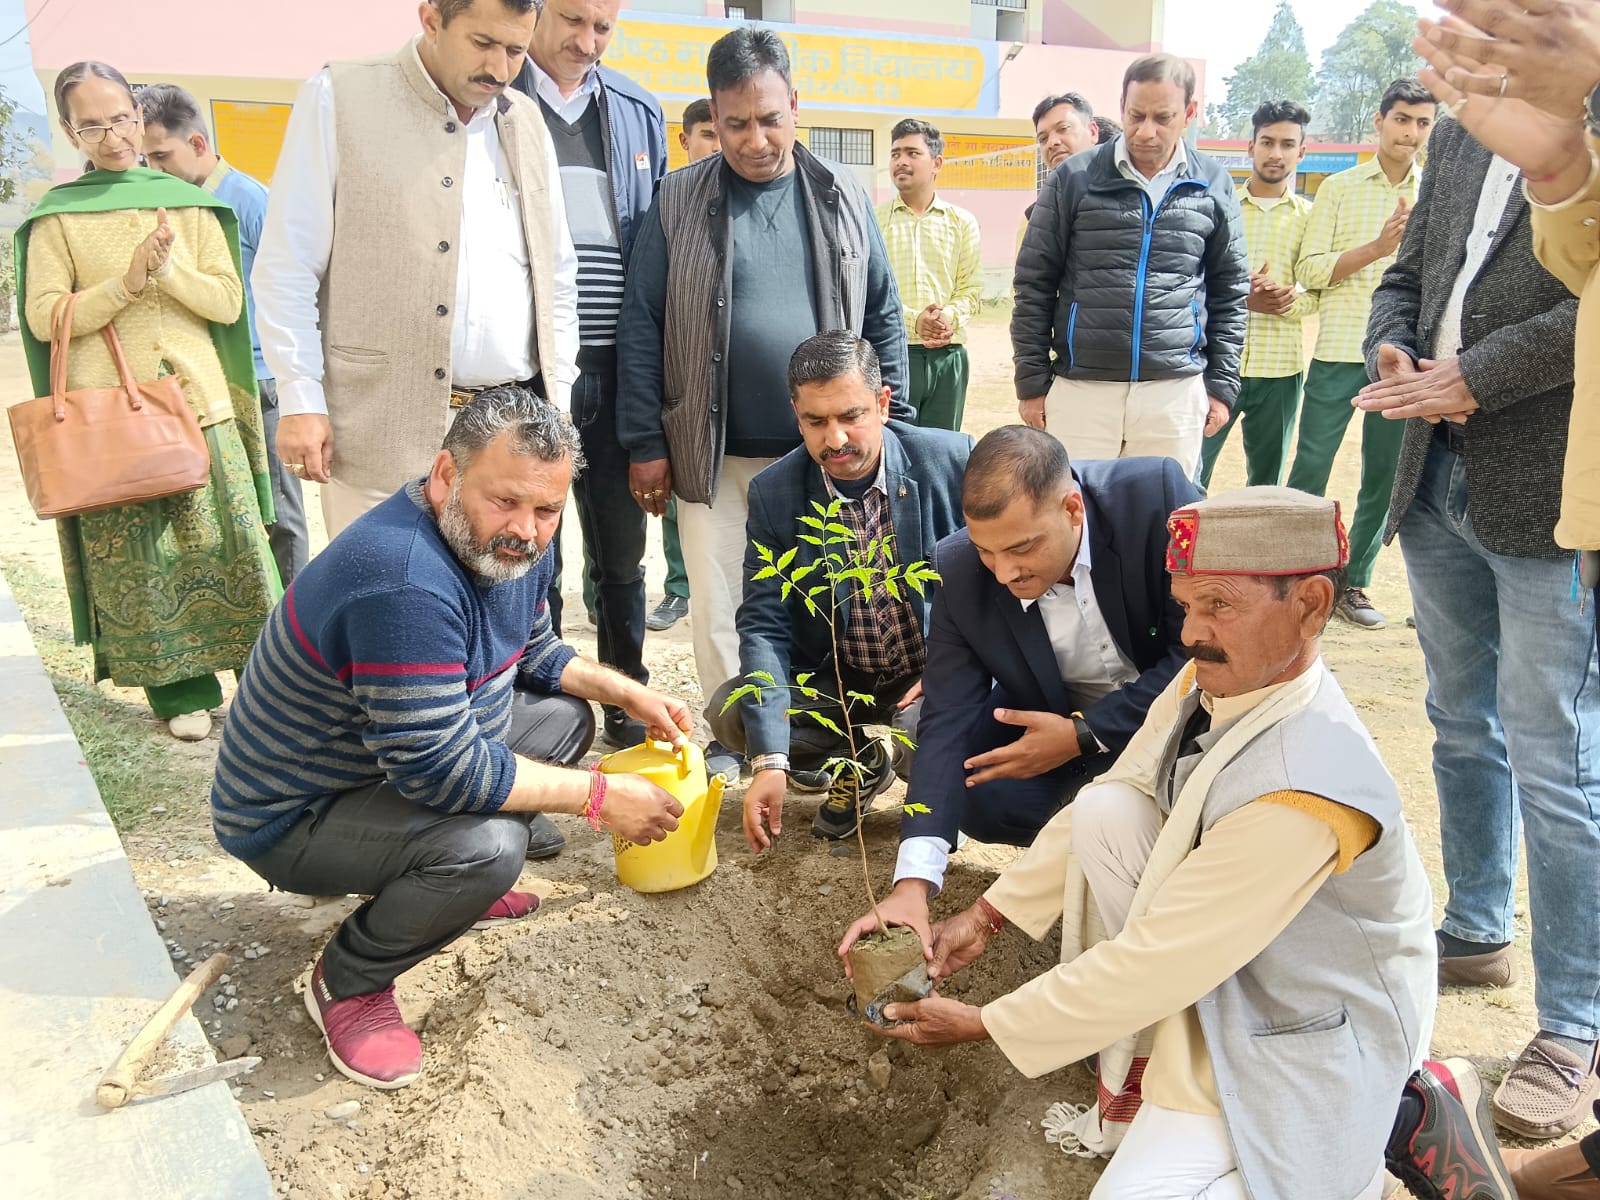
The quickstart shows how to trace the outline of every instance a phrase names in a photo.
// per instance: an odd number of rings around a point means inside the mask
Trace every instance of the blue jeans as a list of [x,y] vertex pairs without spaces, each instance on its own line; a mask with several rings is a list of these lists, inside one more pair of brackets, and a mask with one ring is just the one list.
[[1572,597],[1571,557],[1547,560],[1494,554],[1477,541],[1469,515],[1465,459],[1435,442],[1430,448],[1419,490],[1399,529],[1428,680],[1427,710],[1436,734],[1433,757],[1448,894],[1443,930],[1468,942],[1497,943],[1512,940],[1519,817],[1527,847],[1536,1003],[1541,1030],[1591,1041],[1600,1035],[1600,950],[1594,933],[1600,905],[1600,775],[1595,736],[1600,732],[1600,677],[1595,664],[1593,618]]

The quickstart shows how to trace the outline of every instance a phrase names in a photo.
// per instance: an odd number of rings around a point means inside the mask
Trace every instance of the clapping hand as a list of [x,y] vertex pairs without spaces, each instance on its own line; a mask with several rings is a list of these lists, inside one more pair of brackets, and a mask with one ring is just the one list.
[[175,237],[174,232],[168,222],[166,208],[158,208],[157,213],[157,226],[135,249],[132,255],[129,268],[123,279],[125,291],[131,296],[142,293],[150,275],[159,272],[167,263]]

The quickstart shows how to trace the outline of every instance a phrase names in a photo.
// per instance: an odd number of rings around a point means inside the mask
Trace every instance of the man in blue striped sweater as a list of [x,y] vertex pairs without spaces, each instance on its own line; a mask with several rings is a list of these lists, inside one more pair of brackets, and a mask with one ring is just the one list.
[[563,839],[541,812],[581,813],[600,794],[598,817],[618,836],[641,844],[666,837],[683,811],[672,797],[639,776],[600,777],[574,768],[594,738],[590,701],[619,706],[663,740],[681,741],[693,726],[688,708],[602,666],[582,660],[553,633],[545,601],[552,565],[546,554],[583,452],[569,419],[522,387],[489,388],[459,413],[427,477],[412,482],[352,525],[295,578],[252,652],[223,731],[212,795],[214,831],[223,847],[275,887],[298,893],[357,893],[372,897],[341,925],[312,971],[305,1002],[340,1072],[379,1089],[405,1087],[421,1072],[421,1041],[402,1021],[394,999],[394,978],[474,927],[524,918],[537,906],[537,897],[512,890],[534,836],[552,853]]

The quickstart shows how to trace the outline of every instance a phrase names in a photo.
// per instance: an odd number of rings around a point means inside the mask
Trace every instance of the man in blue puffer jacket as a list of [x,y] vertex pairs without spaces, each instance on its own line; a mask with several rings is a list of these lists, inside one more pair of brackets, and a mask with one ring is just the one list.
[[1060,437],[1074,460],[1148,455],[1172,457],[1195,477],[1204,436],[1224,426],[1237,397],[1250,282],[1240,211],[1226,170],[1182,141],[1184,131],[1197,112],[1194,69],[1185,59],[1158,53],[1138,59],[1126,71],[1122,87],[1124,133],[1107,144],[1075,155],[1050,174],[1033,211],[1015,269],[1012,322],[1016,389],[1022,421]]

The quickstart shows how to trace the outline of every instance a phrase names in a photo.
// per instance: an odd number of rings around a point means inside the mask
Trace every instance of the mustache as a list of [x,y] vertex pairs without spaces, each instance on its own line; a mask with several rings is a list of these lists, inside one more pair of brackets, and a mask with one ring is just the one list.
[[857,456],[862,453],[859,447],[852,445],[847,445],[837,450],[824,450],[821,456],[824,461],[841,458]]
[[471,82],[493,88],[502,89],[508,86],[507,82],[501,81],[491,76],[480,76],[472,78]]
[[521,554],[530,555],[537,552],[537,545],[535,541],[522,539],[510,534],[502,534],[492,537],[486,546],[489,551],[506,550]]
[[1207,643],[1196,643],[1194,644],[1185,644],[1183,648],[1185,655],[1192,660],[1217,664],[1225,664],[1229,662],[1228,656],[1220,647]]

